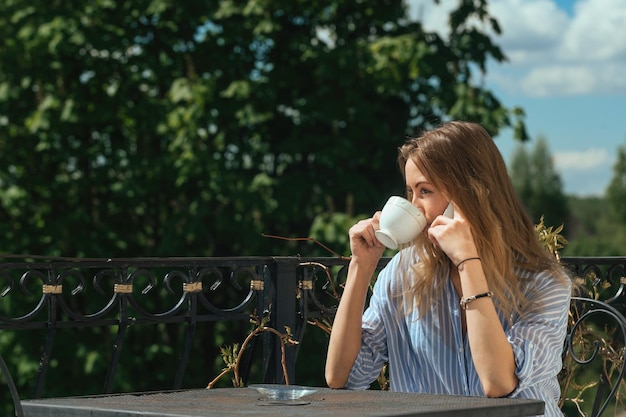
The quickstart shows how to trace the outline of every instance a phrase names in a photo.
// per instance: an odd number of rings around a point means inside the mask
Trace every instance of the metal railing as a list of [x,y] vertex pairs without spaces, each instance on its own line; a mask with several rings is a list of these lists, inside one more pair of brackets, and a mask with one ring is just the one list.
[[[53,355],[53,342],[59,329],[74,328],[110,327],[115,329],[114,344],[103,347],[111,351],[102,393],[111,392],[123,349],[127,331],[131,326],[158,324],[185,324],[184,338],[172,389],[180,388],[189,363],[191,346],[199,323],[205,322],[232,321],[247,322],[252,314],[269,316],[268,326],[281,330],[290,328],[296,341],[301,340],[308,325],[323,323],[325,318],[332,319],[347,272],[348,261],[340,258],[266,257],[196,258],[174,258],[80,259],[23,260],[5,259],[0,265],[0,331],[40,330],[45,332],[45,341],[42,348],[33,397],[40,398],[44,392],[46,375]],[[587,287],[591,298],[604,301],[622,313],[626,313],[625,277],[626,257],[576,257],[561,259]],[[263,380],[267,383],[284,383],[283,366],[277,339],[263,338]],[[295,381],[295,368],[298,346],[286,350],[285,364],[289,381]],[[0,367],[18,410],[19,402],[17,390],[0,352]],[[378,270],[388,263],[390,258],[382,258]]]

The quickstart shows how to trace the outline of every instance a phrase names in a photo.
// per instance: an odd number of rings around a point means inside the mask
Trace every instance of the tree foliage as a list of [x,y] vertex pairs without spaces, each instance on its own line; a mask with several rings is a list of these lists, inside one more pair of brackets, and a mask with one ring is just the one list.
[[555,170],[553,161],[545,137],[539,137],[531,152],[527,151],[524,145],[518,145],[511,162],[510,173],[514,186],[529,214],[535,223],[539,223],[543,217],[546,225],[557,226],[568,223],[569,211],[567,199],[562,190],[562,183],[559,175]]
[[602,197],[576,198],[570,197],[572,239],[565,252],[569,256],[623,256],[626,245],[626,145],[622,145],[616,149],[616,161],[613,167],[613,176],[606,191],[606,195]]
[[306,235],[314,218],[351,197],[356,208],[368,212],[380,206],[388,194],[403,189],[393,163],[396,149],[406,136],[449,117],[480,121],[492,134],[519,122],[513,111],[503,107],[493,94],[476,81],[489,59],[503,61],[503,53],[486,34],[486,29],[500,30],[483,2],[463,1],[451,14],[447,37],[424,30],[420,22],[408,22],[404,3],[284,0],[202,1],[173,2],[166,0],[35,1],[7,0],[0,5],[0,222],[4,252],[75,256],[148,256],[276,254],[287,249],[283,243],[265,240],[260,234]]
[[613,176],[609,184],[606,194],[609,205],[615,218],[623,224],[626,224],[626,144],[625,144],[617,148],[617,156],[615,164],[613,167]]
[[563,256],[624,256],[624,249],[626,245],[626,224],[615,217],[605,197],[568,197],[571,214],[568,226],[569,242],[563,251]]

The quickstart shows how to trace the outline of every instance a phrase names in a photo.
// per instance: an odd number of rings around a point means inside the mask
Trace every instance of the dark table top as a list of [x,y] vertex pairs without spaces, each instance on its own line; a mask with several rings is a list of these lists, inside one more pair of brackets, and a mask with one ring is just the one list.
[[402,393],[371,390],[364,391],[336,390],[318,387],[316,392],[295,400],[276,400],[268,397],[253,388],[220,388],[216,389],[196,389],[175,391],[117,394],[80,397],[54,398],[22,401],[25,417],[134,417],[199,417],[203,416],[220,417],[252,416],[337,417],[408,417],[412,416],[427,417],[476,417],[480,416],[515,417],[541,415],[544,410],[544,402],[539,400],[505,399],[490,399],[482,397],[473,397]]

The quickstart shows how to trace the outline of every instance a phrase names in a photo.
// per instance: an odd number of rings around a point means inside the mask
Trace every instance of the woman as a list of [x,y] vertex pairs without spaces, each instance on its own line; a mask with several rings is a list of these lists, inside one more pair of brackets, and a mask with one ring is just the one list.
[[[560,393],[557,376],[561,368],[561,354],[566,331],[571,284],[563,267],[539,242],[533,224],[515,193],[502,158],[492,139],[480,125],[466,122],[450,122],[415,139],[410,139],[400,148],[398,161],[406,183],[407,197],[426,217],[428,225],[410,246],[399,252],[379,275],[367,310],[363,313],[370,281],[385,247],[375,238],[380,212],[354,225],[349,232],[352,255],[345,287],[332,328],[325,372],[328,385],[333,388],[366,389],[379,374],[384,363],[388,363],[391,390],[396,391],[543,399],[546,404],[545,416],[562,416],[557,404]],[[453,219],[441,215],[451,201],[454,208]]]

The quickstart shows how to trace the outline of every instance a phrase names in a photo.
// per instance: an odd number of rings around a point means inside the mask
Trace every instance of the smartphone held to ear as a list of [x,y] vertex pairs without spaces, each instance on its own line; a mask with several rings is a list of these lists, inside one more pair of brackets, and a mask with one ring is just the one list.
[[[397,196],[391,196],[383,208],[379,221],[380,225],[380,229],[375,232],[375,236],[382,244],[391,249],[397,249],[399,245],[407,243],[413,240],[427,225],[427,221],[421,211],[414,206],[405,198]],[[449,218],[453,218],[454,212],[452,202],[450,202],[443,214]]]

